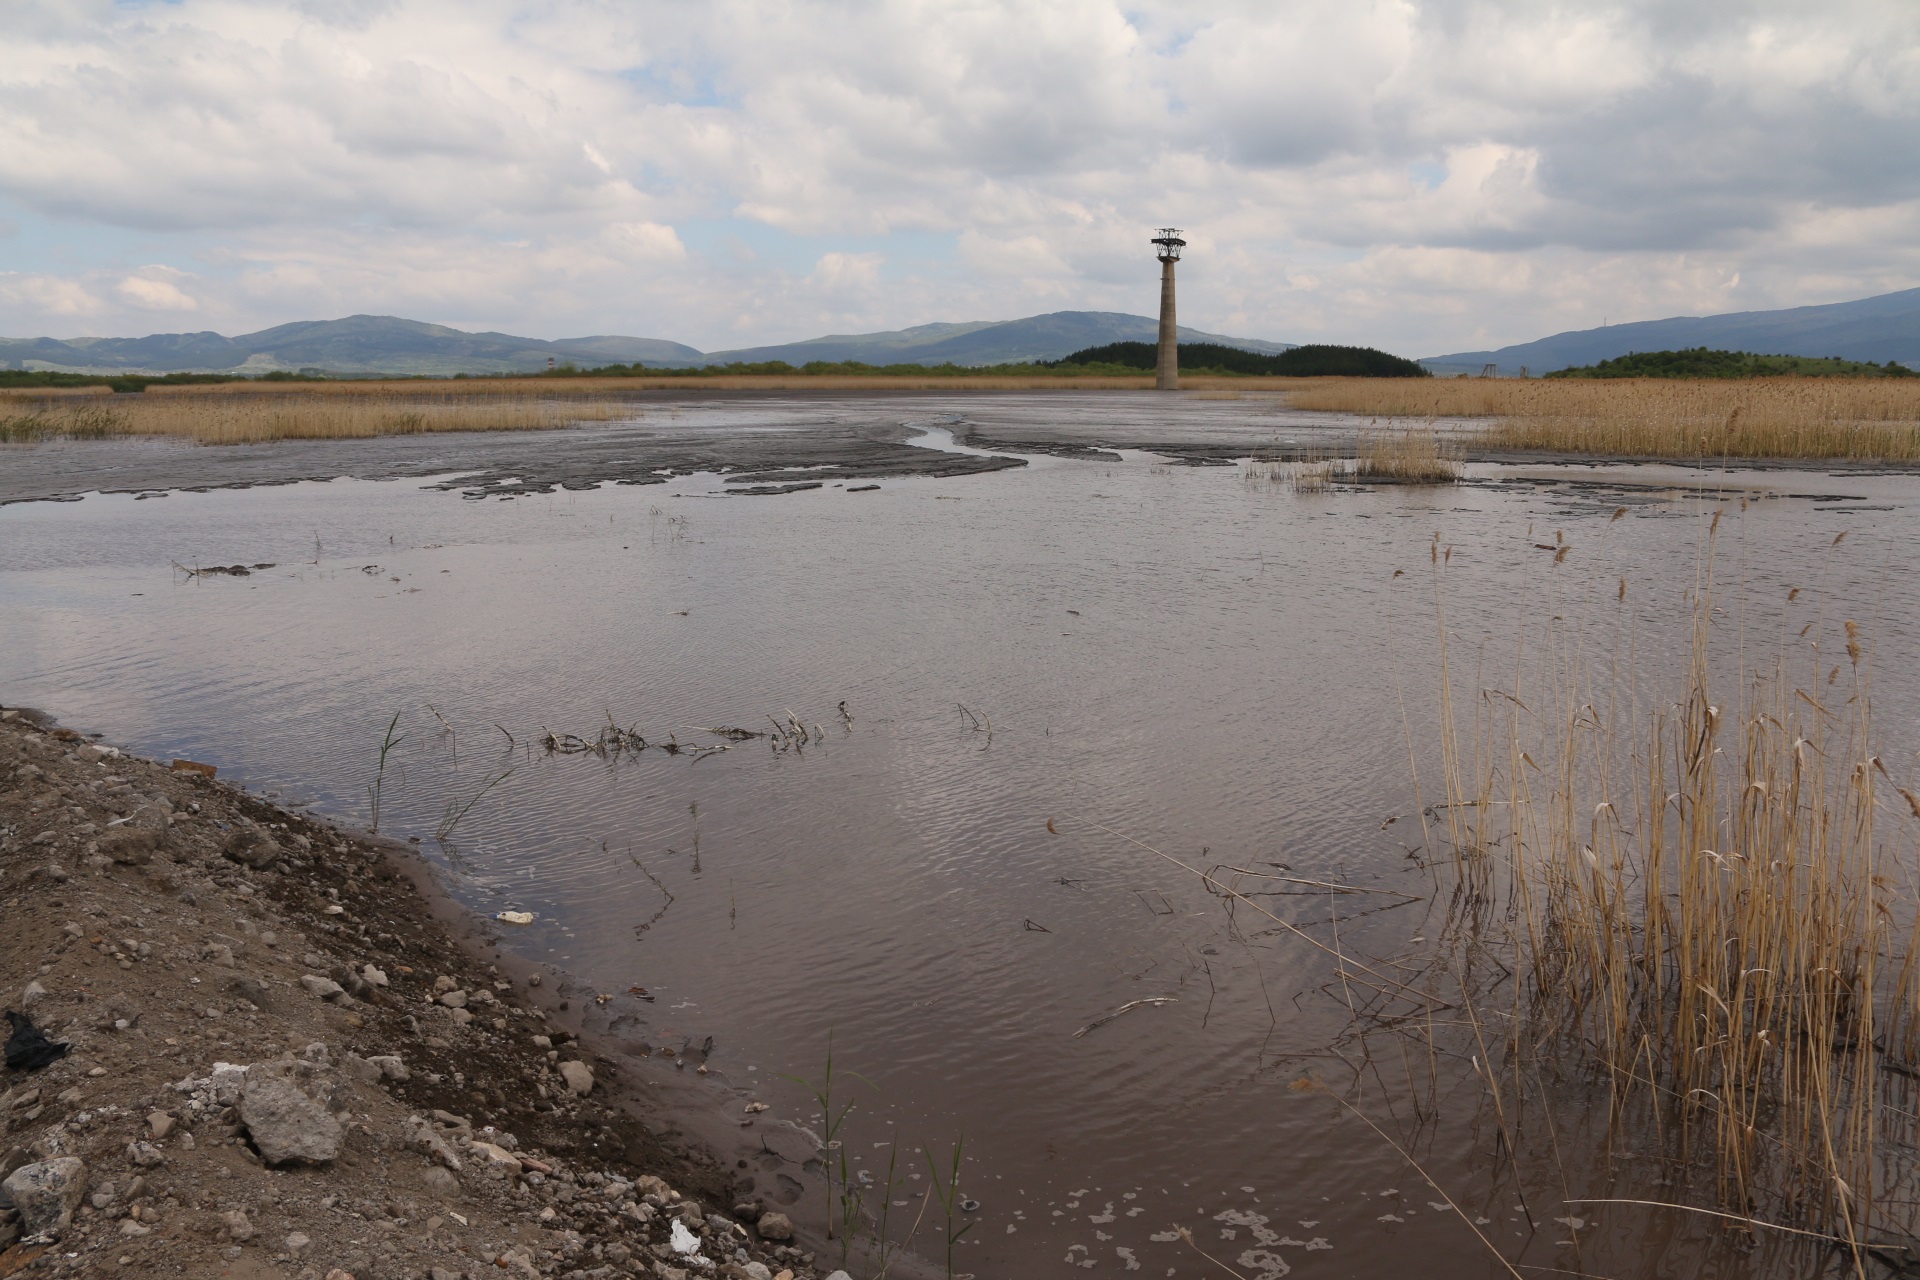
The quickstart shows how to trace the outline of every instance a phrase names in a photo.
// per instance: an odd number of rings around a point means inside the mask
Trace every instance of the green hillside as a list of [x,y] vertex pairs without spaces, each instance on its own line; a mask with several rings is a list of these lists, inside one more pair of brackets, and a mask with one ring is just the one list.
[[1890,361],[1882,365],[1830,357],[1767,355],[1696,347],[1691,349],[1633,353],[1581,367],[1563,369],[1542,375],[1548,378],[1705,378],[1738,379],[1771,376],[1858,377],[1920,377],[1915,371]]
[[[1372,348],[1318,344],[1305,345],[1271,355],[1210,343],[1181,343],[1177,346],[1180,372],[1190,374],[1222,373],[1261,376],[1292,376],[1427,377],[1431,374],[1417,363]],[[1157,364],[1157,345],[1145,342],[1119,342],[1077,351],[1057,363],[1061,365],[1092,365],[1151,371]]]

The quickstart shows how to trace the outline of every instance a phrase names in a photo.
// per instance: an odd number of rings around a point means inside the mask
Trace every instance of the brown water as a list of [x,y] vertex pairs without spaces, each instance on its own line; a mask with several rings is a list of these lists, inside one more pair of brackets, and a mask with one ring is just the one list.
[[[890,1138],[903,1152],[895,1222],[920,1212],[920,1148],[965,1139],[966,1193],[981,1202],[957,1266],[980,1276],[1218,1273],[1170,1234],[1179,1225],[1246,1276],[1506,1275],[1398,1154],[1323,1095],[1286,1087],[1305,1074],[1340,1085],[1354,1076],[1327,1048],[1350,1018],[1326,955],[1242,912],[1239,929],[1199,881],[1121,835],[1203,867],[1222,862],[1384,892],[1270,897],[1271,910],[1355,954],[1407,954],[1437,922],[1408,765],[1434,773],[1433,537],[1455,548],[1446,583],[1456,671],[1504,661],[1518,632],[1557,615],[1611,636],[1630,625],[1646,671],[1677,651],[1703,530],[1694,472],[1484,469],[1471,485],[1307,494],[1128,451],[1119,462],[1037,457],[1019,470],[761,498],[718,497],[714,477],[473,503],[410,481],[354,481],[0,508],[0,702],[38,705],[144,753],[193,757],[288,801],[363,820],[379,737],[396,710],[405,735],[385,778],[384,832],[418,837],[476,909],[536,912],[508,941],[615,997],[600,1015],[633,1039],[672,1048],[714,1037],[713,1075],[807,1122],[805,1095],[781,1073],[818,1078],[829,1046],[858,1110],[845,1140],[856,1167],[884,1178]],[[1756,651],[1808,616],[1861,618],[1875,639],[1888,759],[1914,765],[1916,480],[1775,473],[1714,479],[1783,493],[1732,512],[1720,559],[1723,609]],[[1765,1275],[1783,1263],[1685,1219],[1588,1210],[1581,1245],[1568,1244],[1562,1190],[1623,1195],[1575,1132],[1522,1164],[1532,1227],[1491,1144],[1473,1075],[1460,1064],[1438,1121],[1401,1129],[1431,1172],[1517,1263],[1609,1275]],[[752,740],[710,758],[551,756],[529,747],[545,729],[591,737],[610,718],[653,739],[712,745],[702,726],[762,728],[791,714],[821,738],[801,751]],[[1311,416],[1188,400],[1164,412],[1167,437],[1233,425],[1290,433],[1331,429]],[[943,405],[939,415],[853,402],[830,411],[955,427],[1006,407]],[[1352,1095],[1384,1124],[1406,1119],[1377,1068]],[[276,563],[245,578],[183,577],[175,564]],[[435,828],[506,770],[441,843]],[[1133,1001],[1164,997],[1083,1034],[1074,1033]],[[1556,530],[1575,551],[1552,565]]]

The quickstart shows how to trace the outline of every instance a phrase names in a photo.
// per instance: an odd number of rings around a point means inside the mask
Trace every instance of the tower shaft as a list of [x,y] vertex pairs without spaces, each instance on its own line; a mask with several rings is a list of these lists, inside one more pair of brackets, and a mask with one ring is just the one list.
[[1161,256],[1162,271],[1156,377],[1156,390],[1178,390],[1178,366],[1175,279],[1176,257]]

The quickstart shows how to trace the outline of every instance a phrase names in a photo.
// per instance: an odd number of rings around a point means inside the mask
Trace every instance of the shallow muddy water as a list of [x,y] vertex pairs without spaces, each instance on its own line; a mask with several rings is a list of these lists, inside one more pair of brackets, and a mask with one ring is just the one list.
[[[829,1049],[856,1114],[843,1138],[856,1168],[884,1181],[890,1140],[902,1153],[893,1224],[921,1213],[922,1145],[942,1153],[965,1135],[965,1194],[981,1202],[956,1264],[979,1276],[1219,1273],[1171,1234],[1176,1227],[1251,1277],[1506,1274],[1396,1151],[1324,1096],[1289,1084],[1353,1079],[1329,1045],[1350,1014],[1327,954],[1207,892],[1201,880],[1155,854],[1295,876],[1268,908],[1322,943],[1377,957],[1416,952],[1437,909],[1410,765],[1435,777],[1435,541],[1454,550],[1443,576],[1455,673],[1510,665],[1517,637],[1558,619],[1658,674],[1678,651],[1705,530],[1699,472],[1596,468],[1478,469],[1468,485],[1298,494],[1227,466],[1188,467],[1128,449],[1116,459],[1033,456],[1019,469],[758,497],[723,496],[716,476],[469,502],[416,476],[0,508],[0,702],[36,705],[143,753],[207,760],[248,785],[364,821],[381,734],[396,711],[403,734],[383,782],[382,831],[418,838],[477,910],[536,913],[505,942],[613,997],[598,1014],[636,1044],[674,1050],[713,1037],[712,1075],[806,1120],[805,1093],[782,1074],[819,1078]],[[1920,480],[1773,472],[1705,478],[1732,495],[1715,566],[1730,653],[1797,652],[1799,625],[1858,618],[1873,638],[1888,758],[1913,773]],[[1588,1211],[1583,1243],[1567,1243],[1559,1183],[1523,1216],[1496,1166],[1464,1068],[1445,1122],[1424,1130],[1418,1158],[1516,1262],[1612,1275],[1764,1274],[1768,1256],[1731,1251],[1694,1224]],[[814,740],[793,750],[752,738],[718,754],[548,755],[543,732],[593,738],[610,720],[653,741],[715,747],[712,726],[767,731],[792,719]],[[1163,432],[1299,435],[1351,426],[1263,406],[1185,401],[1164,412]],[[846,406],[943,447],[992,407]],[[185,576],[177,566],[272,563],[243,577]],[[1356,1094],[1384,1125],[1392,1113],[1377,1071]],[[1099,408],[1062,395],[1059,413],[1094,422]],[[921,1252],[943,1227],[937,1207],[921,1227]],[[1566,1175],[1590,1189],[1597,1164]]]

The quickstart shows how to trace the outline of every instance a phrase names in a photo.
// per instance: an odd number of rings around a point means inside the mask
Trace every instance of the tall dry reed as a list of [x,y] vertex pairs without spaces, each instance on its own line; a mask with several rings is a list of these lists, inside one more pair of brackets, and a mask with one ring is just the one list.
[[[1875,813],[1893,784],[1874,746],[1870,655],[1857,624],[1845,622],[1843,651],[1802,668],[1780,655],[1723,683],[1713,657],[1715,514],[1693,600],[1684,670],[1647,712],[1613,659],[1589,655],[1584,634],[1559,622],[1512,688],[1481,693],[1464,743],[1457,740],[1444,637],[1441,667],[1446,812],[1463,908],[1449,970],[1479,1031],[1493,987],[1505,985],[1498,1025],[1477,1047],[1497,1100],[1526,1096],[1542,1065],[1590,1065],[1611,1090],[1616,1117],[1639,1116],[1657,1132],[1632,1136],[1682,1166],[1703,1158],[1712,1169],[1723,1208],[1827,1236],[1850,1247],[1856,1271],[1871,1239],[1912,1238],[1914,1116],[1890,1102],[1889,1075],[1920,1072],[1913,841],[1891,848]],[[1920,816],[1920,801],[1904,791],[1898,810]]]
[[1429,427],[1378,431],[1362,431],[1358,437],[1357,456],[1353,474],[1356,479],[1417,484],[1451,483],[1460,479],[1462,468],[1458,445],[1442,439],[1439,432]]
[[1293,407],[1364,415],[1434,419],[1493,418],[1472,440],[1482,448],[1666,459],[1843,459],[1898,462],[1920,461],[1920,379],[1765,378],[1748,380],[1330,379],[1299,387],[1288,396]]
[[638,417],[640,407],[602,396],[527,390],[475,392],[456,382],[430,390],[373,390],[380,384],[339,384],[356,389],[238,391],[225,389],[171,388],[134,395],[49,398],[37,401],[15,400],[0,410],[0,443],[28,443],[52,438],[99,439],[123,436],[171,437],[203,444],[238,444],[290,439],[345,439],[438,432],[507,431],[559,428],[582,422]]

